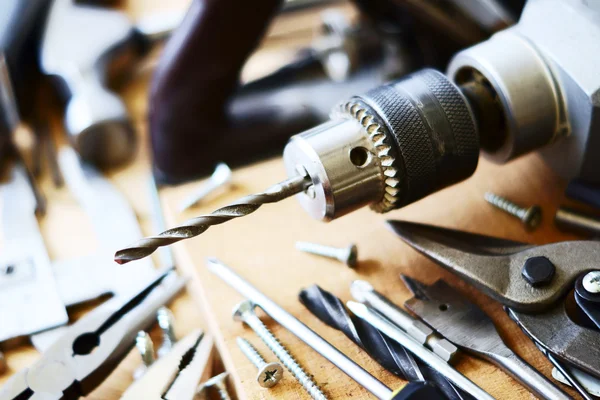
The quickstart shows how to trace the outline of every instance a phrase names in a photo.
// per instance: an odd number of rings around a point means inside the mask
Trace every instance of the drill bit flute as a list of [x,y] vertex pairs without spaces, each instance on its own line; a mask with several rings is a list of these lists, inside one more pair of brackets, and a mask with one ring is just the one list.
[[202,215],[191,219],[178,226],[165,231],[157,235],[141,239],[129,247],[116,252],[115,259],[116,263],[123,264],[149,256],[159,247],[170,245],[181,240],[188,239],[200,235],[211,226],[220,224],[236,218],[245,216],[254,212],[263,204],[274,203],[304,191],[311,184],[310,177],[298,175],[274,185],[263,192],[246,196],[224,207],[218,209],[207,215]]

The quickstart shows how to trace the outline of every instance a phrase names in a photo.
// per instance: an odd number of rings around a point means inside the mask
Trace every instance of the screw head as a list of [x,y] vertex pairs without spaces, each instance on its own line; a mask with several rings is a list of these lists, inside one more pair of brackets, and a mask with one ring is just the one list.
[[593,271],[586,274],[582,280],[582,284],[585,290],[590,293],[595,294],[600,293],[600,271]]
[[250,312],[254,312],[255,305],[252,301],[248,300],[244,300],[235,306],[232,311],[232,318],[236,321],[243,321],[244,319],[244,314]]
[[356,245],[355,244],[351,244],[345,249],[344,249],[342,254],[339,258],[339,260],[343,262],[348,266],[351,268],[357,267],[356,266],[358,258],[358,250]]
[[529,229],[533,229],[537,228],[540,224],[542,220],[542,212],[541,207],[535,205],[527,209],[522,219],[523,224]]
[[256,379],[259,385],[264,388],[270,388],[276,385],[281,379],[283,375],[284,371],[282,367],[279,363],[274,362],[263,365],[259,370]]
[[555,273],[555,267],[549,259],[543,256],[530,257],[525,263],[522,270],[522,276],[531,286],[538,287],[546,285],[550,283]]

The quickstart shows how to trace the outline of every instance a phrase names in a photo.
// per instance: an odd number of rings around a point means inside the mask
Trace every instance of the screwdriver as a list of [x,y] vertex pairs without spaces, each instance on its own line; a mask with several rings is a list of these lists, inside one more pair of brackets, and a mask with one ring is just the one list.
[[441,400],[446,399],[436,387],[426,382],[412,382],[394,391],[385,385],[361,367],[307,326],[290,314],[223,263],[211,257],[207,262],[208,269],[215,274],[245,297],[260,307],[263,311],[293,334],[335,365],[342,371],[379,399],[392,400],[424,399]]

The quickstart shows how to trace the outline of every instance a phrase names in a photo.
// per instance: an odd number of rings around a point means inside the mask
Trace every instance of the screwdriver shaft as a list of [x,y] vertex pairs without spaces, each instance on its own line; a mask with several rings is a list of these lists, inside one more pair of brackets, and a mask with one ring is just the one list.
[[260,193],[248,195],[227,206],[220,208],[207,215],[203,215],[189,220],[178,226],[165,231],[157,235],[142,239],[127,248],[117,251],[115,255],[115,261],[120,264],[143,258],[153,253],[158,247],[170,245],[181,240],[188,239],[200,235],[211,226],[221,224],[232,219],[245,216],[254,212],[263,204],[274,203],[301,192],[310,184],[310,178],[302,176],[296,176],[279,183]]

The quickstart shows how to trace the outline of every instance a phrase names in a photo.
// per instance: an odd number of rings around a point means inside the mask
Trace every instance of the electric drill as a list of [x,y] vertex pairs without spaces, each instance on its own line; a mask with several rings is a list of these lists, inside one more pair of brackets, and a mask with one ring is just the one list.
[[199,235],[210,227],[255,212],[260,206],[297,194],[303,208],[315,219],[332,220],[367,205],[379,213],[402,207],[444,187],[465,179],[475,172],[480,151],[496,162],[504,162],[537,149],[559,173],[568,178],[577,177],[592,183],[600,183],[600,35],[600,6],[579,0],[532,0],[527,3],[519,23],[494,35],[488,40],[457,53],[450,62],[446,75],[431,69],[421,70],[402,79],[376,88],[343,102],[332,112],[330,121],[290,138],[283,155],[289,179],[260,193],[247,196],[208,215],[201,215],[163,233],[142,240],[116,253],[115,261],[123,263],[147,256],[159,247]]

